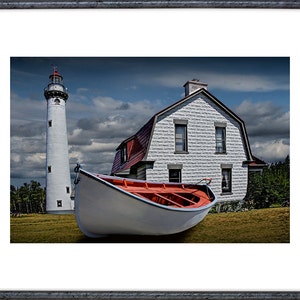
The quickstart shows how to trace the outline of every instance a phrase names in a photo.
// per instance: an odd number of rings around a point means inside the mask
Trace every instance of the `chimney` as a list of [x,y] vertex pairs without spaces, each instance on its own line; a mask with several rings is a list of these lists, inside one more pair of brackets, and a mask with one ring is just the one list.
[[198,79],[193,79],[189,81],[188,81],[184,84],[185,92],[185,96],[187,96],[198,90],[202,89],[203,88],[207,90],[207,88],[208,84],[200,82]]

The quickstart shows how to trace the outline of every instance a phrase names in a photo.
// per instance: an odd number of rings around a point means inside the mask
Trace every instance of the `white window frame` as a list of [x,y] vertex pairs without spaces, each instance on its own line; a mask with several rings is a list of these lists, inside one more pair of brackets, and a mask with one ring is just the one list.
[[[182,182],[182,169],[183,165],[181,164],[168,164],[168,168],[169,174],[168,173],[169,178],[169,182]],[[180,176],[175,177],[171,177],[171,172],[175,172],[174,171],[178,172],[178,175]],[[177,179],[179,180],[176,180]]]
[[222,194],[232,194],[232,164],[222,164],[221,167],[221,188]]
[[226,144],[226,123],[216,122],[215,123],[215,140],[216,144],[215,153],[218,154],[225,154],[227,153]]
[[[188,153],[188,121],[186,120],[173,119],[174,126],[175,140],[175,152],[173,153],[178,154],[182,153],[184,154]],[[178,132],[178,129],[180,128],[182,132]]]

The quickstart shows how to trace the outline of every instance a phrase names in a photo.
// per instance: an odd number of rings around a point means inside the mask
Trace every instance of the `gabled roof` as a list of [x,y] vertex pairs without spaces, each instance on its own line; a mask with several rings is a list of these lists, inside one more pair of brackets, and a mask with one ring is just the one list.
[[[118,146],[111,172],[113,174],[119,173],[128,170],[136,164],[146,158],[149,144],[154,126],[156,124],[157,118],[172,109],[173,109],[194,97],[201,94],[206,97],[216,105],[227,114],[233,118],[240,126],[244,143],[246,149],[247,161],[248,163],[253,161],[253,157],[251,151],[244,121],[230,109],[204,88],[201,88],[169,106],[157,113],[134,135],[130,137],[125,140]],[[121,165],[121,151],[118,151],[128,143],[127,156],[127,161]]]

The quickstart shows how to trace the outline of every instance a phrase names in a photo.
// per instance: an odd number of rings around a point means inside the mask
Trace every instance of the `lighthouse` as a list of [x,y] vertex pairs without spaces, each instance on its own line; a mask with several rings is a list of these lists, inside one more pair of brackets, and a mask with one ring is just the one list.
[[71,184],[69,162],[67,133],[66,116],[66,103],[68,98],[68,94],[67,90],[63,84],[63,78],[55,67],[52,74],[49,77],[49,84],[44,90],[44,95],[46,99],[47,103],[46,156],[46,209],[47,213],[58,214],[62,214],[73,213],[74,207],[74,201],[70,199],[71,191]]

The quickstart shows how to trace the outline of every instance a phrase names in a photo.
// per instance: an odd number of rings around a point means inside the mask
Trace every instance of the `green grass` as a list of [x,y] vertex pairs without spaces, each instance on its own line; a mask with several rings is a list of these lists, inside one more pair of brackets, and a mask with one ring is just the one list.
[[172,235],[155,237],[147,236],[111,236],[100,239],[91,239],[84,236],[76,225],[75,215],[52,215],[34,214],[11,218],[11,243],[98,243],[159,243],[157,242],[166,243],[289,243],[290,238],[289,229],[290,224],[289,220],[290,212],[290,208],[269,208],[244,212],[208,214],[206,218],[196,226],[182,233]]

